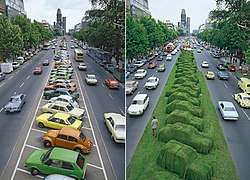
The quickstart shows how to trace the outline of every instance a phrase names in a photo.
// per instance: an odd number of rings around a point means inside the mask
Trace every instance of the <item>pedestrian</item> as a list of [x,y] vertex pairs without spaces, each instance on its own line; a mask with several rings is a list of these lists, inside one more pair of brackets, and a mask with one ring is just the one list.
[[155,117],[154,115],[153,118],[151,122],[152,129],[152,133],[153,137],[156,137],[156,132],[158,125],[158,121]]

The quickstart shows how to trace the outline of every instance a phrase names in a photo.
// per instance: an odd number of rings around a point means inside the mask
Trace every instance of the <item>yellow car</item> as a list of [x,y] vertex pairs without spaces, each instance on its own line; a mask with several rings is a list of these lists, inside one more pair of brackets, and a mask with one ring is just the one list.
[[250,108],[250,95],[249,95],[246,93],[236,93],[235,95],[234,93],[234,98],[238,104],[242,107],[246,108]]
[[82,121],[78,120],[74,117],[66,113],[57,113],[53,115],[54,114],[48,113],[44,113],[40,115],[36,118],[36,121],[39,127],[41,128],[45,127],[49,127],[55,129],[61,129],[64,127],[68,126],[76,129],[80,129],[82,126]]
[[207,71],[205,76],[206,76],[207,79],[215,79],[215,75],[213,71]]
[[125,85],[127,86],[125,86],[126,92],[126,94],[133,94],[133,93],[138,87],[138,82],[136,81],[132,81],[128,80],[128,82],[127,80]]

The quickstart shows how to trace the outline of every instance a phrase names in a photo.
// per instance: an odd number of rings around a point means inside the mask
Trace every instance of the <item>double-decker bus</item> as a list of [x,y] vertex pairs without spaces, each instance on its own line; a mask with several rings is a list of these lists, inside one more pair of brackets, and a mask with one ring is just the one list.
[[83,61],[84,59],[84,54],[82,50],[76,49],[74,51],[75,60],[78,61]]

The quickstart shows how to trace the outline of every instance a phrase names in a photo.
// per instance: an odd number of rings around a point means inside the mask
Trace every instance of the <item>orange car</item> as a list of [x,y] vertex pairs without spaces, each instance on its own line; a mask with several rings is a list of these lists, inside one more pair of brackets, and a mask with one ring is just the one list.
[[64,127],[60,130],[50,130],[44,135],[42,140],[45,147],[54,147],[54,146],[66,148],[68,149],[77,151],[81,153],[87,153],[91,152],[93,145],[91,141],[79,130],[69,127]]
[[78,89],[75,87],[71,87],[69,84],[65,83],[58,83],[54,85],[51,85],[45,86],[44,91],[51,90],[55,90],[59,88],[65,88],[69,89],[73,92],[74,92]]
[[112,77],[105,79],[105,84],[110,88],[119,88],[120,86],[119,82],[114,78]]

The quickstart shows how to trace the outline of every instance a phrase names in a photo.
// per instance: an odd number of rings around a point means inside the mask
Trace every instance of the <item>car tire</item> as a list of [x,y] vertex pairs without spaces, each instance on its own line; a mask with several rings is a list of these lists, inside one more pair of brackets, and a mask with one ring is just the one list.
[[40,128],[44,128],[44,124],[40,122],[39,121],[38,125]]
[[44,143],[43,143],[46,148],[48,148],[52,147],[51,142],[47,140],[45,140]]
[[31,174],[34,176],[39,174],[39,170],[35,168],[32,168],[31,170]]

